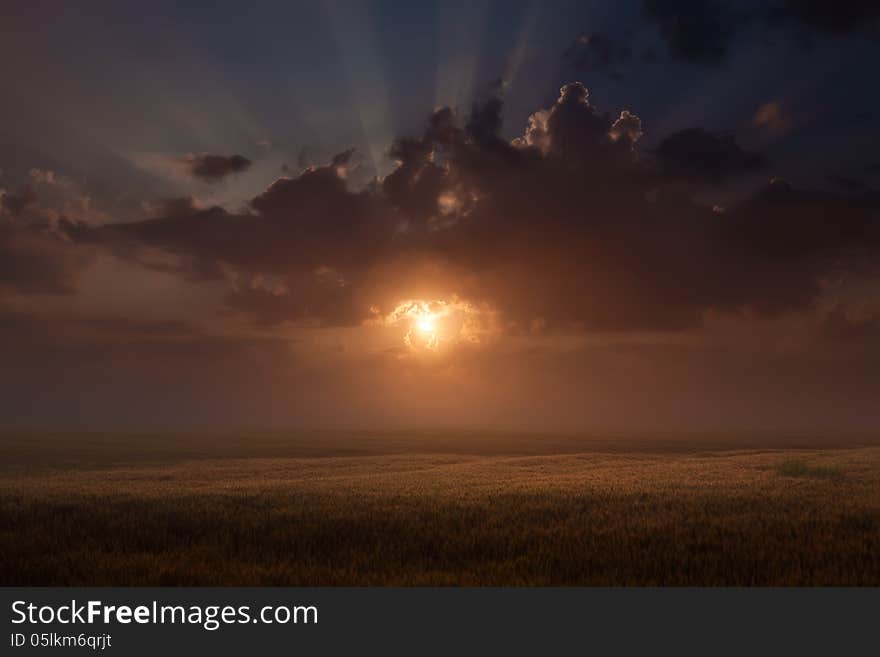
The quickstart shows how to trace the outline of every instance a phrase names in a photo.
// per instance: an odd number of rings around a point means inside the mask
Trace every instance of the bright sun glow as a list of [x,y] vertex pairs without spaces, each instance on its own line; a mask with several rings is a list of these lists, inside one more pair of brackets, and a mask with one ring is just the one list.
[[440,352],[452,346],[464,343],[475,344],[497,332],[493,311],[486,307],[479,307],[454,296],[449,299],[410,299],[399,302],[393,310],[379,320],[383,325],[398,328],[403,332],[403,343],[414,352]]

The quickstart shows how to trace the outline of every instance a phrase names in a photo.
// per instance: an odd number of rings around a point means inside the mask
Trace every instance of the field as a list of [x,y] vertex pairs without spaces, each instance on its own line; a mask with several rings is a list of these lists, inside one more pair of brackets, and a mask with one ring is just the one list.
[[847,442],[798,439],[594,438],[448,434],[263,433],[234,436],[15,433],[0,436],[0,584],[18,585],[880,585],[880,444],[869,440]]

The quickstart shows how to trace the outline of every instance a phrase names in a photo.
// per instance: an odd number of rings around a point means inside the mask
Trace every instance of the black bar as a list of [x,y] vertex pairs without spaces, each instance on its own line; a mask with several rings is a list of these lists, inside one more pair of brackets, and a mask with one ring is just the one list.
[[[6,635],[2,654],[41,654],[58,648],[58,637],[110,637],[108,647],[77,648],[77,652],[107,653],[128,656],[194,654],[214,655],[453,654],[653,654],[666,650],[679,654],[854,654],[876,649],[876,615],[880,605],[880,589],[592,589],[558,588],[552,589],[312,588],[2,588]],[[154,607],[169,606],[198,607],[202,623],[119,623],[111,613],[109,625],[101,615],[94,623],[12,623],[22,617],[11,606],[26,611],[26,605],[69,605],[73,599],[78,606],[100,600],[102,610],[119,605]],[[205,629],[209,606],[248,606],[250,614],[258,614],[269,604],[268,620],[278,606],[314,608],[315,614],[299,615],[299,622],[234,622]],[[54,647],[31,646],[36,641],[56,642]]]

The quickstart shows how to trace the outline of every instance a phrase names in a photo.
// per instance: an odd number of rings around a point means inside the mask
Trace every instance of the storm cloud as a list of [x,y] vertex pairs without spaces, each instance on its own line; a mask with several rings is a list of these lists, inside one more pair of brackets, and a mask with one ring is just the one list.
[[698,179],[710,182],[720,182],[733,175],[755,171],[765,168],[767,164],[766,158],[760,154],[746,151],[740,147],[732,136],[713,134],[698,128],[688,128],[672,134],[664,138],[654,152],[667,176],[688,179]]
[[555,104],[532,114],[521,136],[510,141],[500,135],[503,104],[499,96],[477,105],[465,118],[442,108],[429,117],[422,135],[397,140],[388,150],[398,165],[390,175],[360,190],[349,187],[344,174],[352,153],[342,153],[327,165],[275,181],[240,213],[182,204],[162,216],[144,221],[99,227],[67,226],[75,240],[137,251],[138,246],[163,249],[180,256],[183,273],[226,282],[229,305],[265,323],[304,319],[328,326],[358,324],[410,297],[461,298],[497,309],[509,331],[536,325],[603,330],[674,329],[699,326],[707,312],[750,313],[767,316],[810,308],[822,292],[823,282],[843,272],[863,271],[880,247],[877,195],[800,190],[778,179],[725,211],[695,202],[678,184],[683,177],[713,182],[764,166],[763,156],[742,150],[732,139],[693,129],[670,135],[651,153],[638,148],[643,126],[635,113],[605,114],[593,105],[584,84],[564,85]]
[[205,182],[216,183],[231,175],[242,172],[251,167],[252,161],[241,155],[204,154],[187,155],[178,159],[191,175]]

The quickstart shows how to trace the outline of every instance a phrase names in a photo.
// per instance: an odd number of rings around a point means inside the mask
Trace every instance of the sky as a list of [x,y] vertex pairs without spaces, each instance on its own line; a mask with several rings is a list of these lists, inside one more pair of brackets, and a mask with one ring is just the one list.
[[5,86],[0,115],[0,427],[152,429],[206,427],[455,428],[542,431],[783,431],[864,432],[880,429],[880,129],[880,93],[871,73],[880,61],[880,7],[871,2],[718,1],[495,2],[73,3],[3,2],[0,70]]

